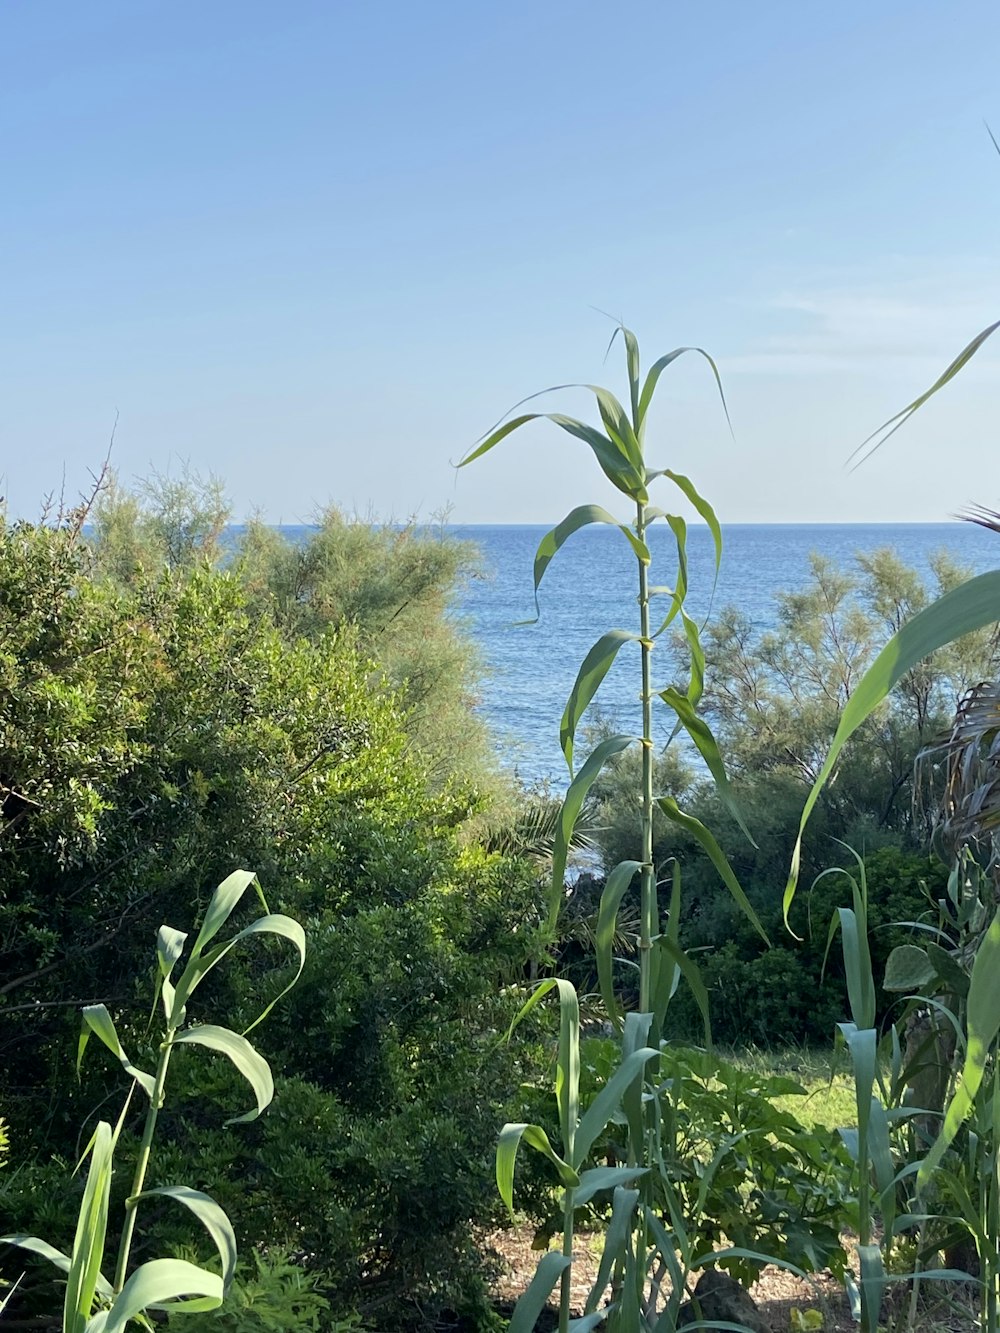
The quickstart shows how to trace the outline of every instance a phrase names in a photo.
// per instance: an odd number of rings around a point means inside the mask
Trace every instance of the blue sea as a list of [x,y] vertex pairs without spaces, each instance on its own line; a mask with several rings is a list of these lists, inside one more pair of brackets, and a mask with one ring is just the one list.
[[[482,570],[465,591],[457,609],[480,648],[485,670],[479,709],[492,727],[499,758],[527,784],[551,779],[561,786],[567,773],[558,743],[559,721],[581,660],[598,637],[611,628],[638,629],[634,556],[623,535],[612,527],[590,527],[571,536],[548,567],[540,594],[540,616],[534,625],[516,625],[535,616],[532,582],[533,559],[545,526],[473,526],[452,528],[453,535],[474,542],[482,553]],[[699,619],[731,603],[739,606],[760,630],[775,626],[778,594],[803,587],[810,577],[809,554],[816,552],[849,569],[857,554],[891,547],[902,560],[930,578],[929,558],[943,549],[975,574],[1000,565],[1000,536],[968,523],[919,525],[733,525],[725,528],[722,567],[713,601],[714,553],[709,529],[699,526],[688,530],[689,609]],[[594,703],[624,732],[639,726],[634,647],[625,645]],[[677,550],[669,528],[651,530],[652,583],[673,585]]]

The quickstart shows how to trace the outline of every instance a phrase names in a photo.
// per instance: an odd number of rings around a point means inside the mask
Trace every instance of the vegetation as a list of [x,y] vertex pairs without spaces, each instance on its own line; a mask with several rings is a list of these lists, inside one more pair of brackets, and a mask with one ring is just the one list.
[[[997,573],[972,579],[941,557],[928,584],[883,551],[845,571],[816,560],[809,585],[782,598],[775,630],[760,635],[734,607],[703,628],[687,615],[686,522],[651,505],[649,487],[670,484],[722,540],[713,510],[688,477],[648,467],[644,428],[658,380],[679,352],[660,358],[642,380],[636,340],[624,329],[629,407],[597,387],[600,427],[555,414],[635,509],[631,526],[594,505],[577,508],[541,542],[535,588],[563,544],[588,522],[615,523],[636,559],[637,624],[604,632],[582,664],[559,729],[570,781],[563,800],[520,798],[498,771],[474,714],[475,662],[452,607],[476,556],[439,529],[357,522],[331,509],[294,543],[253,521],[234,539],[222,485],[186,473],[129,491],[103,476],[90,502],[31,524],[0,517],[0,1041],[6,1074],[0,1128],[0,1217],[12,1247],[0,1253],[3,1317],[104,1331],[180,1315],[189,1329],[497,1330],[485,1236],[516,1200],[546,1252],[509,1325],[530,1333],[556,1285],[564,1333],[754,1325],[752,1304],[721,1311],[698,1268],[750,1282],[766,1263],[842,1276],[866,1333],[887,1319],[916,1330],[932,1282],[954,1303],[967,1287],[988,1333],[1000,1329],[998,749]],[[584,718],[612,661],[634,651],[644,708],[641,737],[593,732],[591,754],[577,754]],[[105,1118],[121,1081],[92,1059],[68,1080],[82,1008],[85,1038],[96,1034],[134,1081],[120,1118]],[[573,1309],[574,1243],[582,1226],[602,1233],[598,1279]],[[649,524],[668,523],[678,552],[670,587],[652,581]],[[596,839],[608,873],[565,882],[570,846]],[[236,864],[254,864],[277,910],[256,921],[245,905],[250,873],[221,878]],[[233,1131],[207,1107],[233,1104],[249,1076],[257,1109]],[[114,1273],[101,1274],[109,1218],[124,1218]],[[202,917],[204,924],[183,965],[184,937],[158,922]],[[657,754],[651,713],[668,708],[676,739]],[[162,998],[163,1031],[139,1015],[152,978]],[[535,413],[497,428],[467,459],[484,454]],[[197,1022],[200,1004],[231,1015],[232,1031]],[[298,947],[298,977],[269,930]],[[674,683],[653,685],[653,646]],[[198,1041],[231,1061],[190,1059]],[[261,995],[283,997],[259,1029]]]
[[[4,1229],[46,1236],[71,1235],[77,1202],[65,1189],[66,1174],[80,1154],[79,1129],[115,1090],[102,1069],[88,1064],[78,1084],[64,1078],[81,1005],[104,1005],[138,1068],[156,1062],[156,1042],[135,1012],[148,983],[147,949],[160,921],[203,911],[212,887],[236,860],[255,864],[275,909],[301,920],[311,944],[301,983],[259,1032],[260,1053],[272,1065],[278,1093],[274,1109],[236,1138],[202,1111],[206,1098],[234,1096],[229,1072],[176,1057],[150,1172],[154,1188],[184,1179],[217,1195],[245,1255],[285,1253],[312,1273],[338,1319],[369,1309],[394,1326],[432,1324],[446,1312],[482,1308],[486,1262],[473,1237],[497,1215],[489,1162],[498,1108],[514,1104],[537,1047],[498,1059],[495,1043],[519,1002],[507,988],[527,967],[539,902],[534,863],[480,847],[473,829],[490,811],[486,791],[458,772],[438,774],[410,733],[411,715],[355,623],[332,623],[306,637],[262,614],[260,596],[227,553],[180,537],[205,530],[171,512],[165,529],[146,526],[150,510],[137,502],[129,529],[117,491],[113,547],[103,548],[100,523],[89,542],[80,515],[41,524],[0,522],[0,747],[3,789],[0,1036],[5,1068],[4,1109],[17,1157],[0,1184]],[[207,978],[205,990],[245,1030],[274,961],[267,953]],[[191,1237],[169,1213],[156,1212],[144,1228],[140,1253],[184,1253]],[[18,1317],[53,1308],[48,1274],[31,1266],[15,1296]],[[141,1128],[132,1109],[122,1125],[115,1157],[127,1165],[140,1150]],[[138,548],[153,532],[171,558],[124,563],[113,552]],[[441,539],[410,532],[400,560]],[[16,1257],[3,1257],[11,1280],[22,1273]]]

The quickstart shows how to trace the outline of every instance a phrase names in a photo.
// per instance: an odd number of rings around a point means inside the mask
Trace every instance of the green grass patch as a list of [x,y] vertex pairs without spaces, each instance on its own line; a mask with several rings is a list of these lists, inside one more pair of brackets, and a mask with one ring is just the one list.
[[792,1113],[805,1126],[823,1125],[832,1128],[857,1126],[857,1112],[854,1085],[845,1056],[838,1056],[832,1049],[788,1047],[768,1050],[755,1047],[740,1047],[724,1051],[725,1058],[742,1069],[761,1075],[781,1075],[795,1079],[805,1090],[805,1096],[791,1095],[774,1098],[775,1105]]

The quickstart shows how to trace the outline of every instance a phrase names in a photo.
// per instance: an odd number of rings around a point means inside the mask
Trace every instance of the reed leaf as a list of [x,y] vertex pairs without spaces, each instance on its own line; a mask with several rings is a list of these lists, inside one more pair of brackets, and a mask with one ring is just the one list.
[[[625,536],[638,560],[646,566],[650,563],[650,553],[646,544],[640,540],[628,525],[621,523],[602,506],[587,503],[574,509],[541,539],[535,555],[533,570],[533,586],[537,621],[539,614],[538,591],[548,567],[555,555],[569,537],[584,527],[595,524],[604,524],[614,526]],[[535,622],[520,622],[527,625]]]
[[569,696],[560,724],[560,743],[571,777],[573,773],[573,757],[576,729],[583,714],[595,695],[620,650],[626,643],[639,641],[639,636],[624,630],[612,630],[601,636],[584,658]]
[[887,643],[858,684],[845,707],[822,769],[809,793],[802,813],[783,900],[785,924],[798,884],[802,840],[808,819],[831,775],[841,751],[849,738],[881,704],[895,685],[920,662],[950,642],[1000,619],[1000,571],[992,571],[973,578],[947,593],[913,617]]
[[267,1062],[244,1037],[228,1029],[214,1025],[206,1024],[185,1029],[174,1036],[174,1044],[196,1044],[226,1055],[251,1086],[256,1100],[256,1108],[241,1115],[229,1118],[223,1123],[227,1126],[239,1123],[247,1123],[257,1118],[272,1101],[274,1093],[273,1079]]

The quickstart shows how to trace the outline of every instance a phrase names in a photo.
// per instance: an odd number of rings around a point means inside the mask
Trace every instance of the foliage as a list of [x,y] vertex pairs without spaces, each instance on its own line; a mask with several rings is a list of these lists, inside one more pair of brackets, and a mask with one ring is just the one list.
[[[173,568],[140,564],[119,578],[75,529],[7,523],[0,526],[0,639],[5,688],[0,694],[0,747],[4,755],[4,895],[0,903],[0,1042],[5,1062],[5,1115],[16,1135],[16,1169],[4,1173],[3,1212],[24,1230],[53,1235],[71,1226],[78,1200],[65,1190],[65,1166],[78,1158],[77,1125],[113,1091],[106,1071],[90,1065],[77,1088],[64,1080],[73,1011],[84,1001],[125,1012],[146,982],[144,939],[178,902],[197,912],[228,861],[253,858],[285,910],[303,921],[316,945],[291,1009],[261,1030],[259,1048],[274,1068],[279,1094],[303,1114],[265,1118],[236,1139],[205,1114],[203,1097],[232,1093],[226,1074],[174,1057],[162,1148],[151,1169],[158,1186],[179,1175],[220,1195],[243,1248],[289,1247],[312,1270],[336,1261],[325,1294],[339,1316],[367,1300],[397,1328],[435,1321],[444,1310],[482,1307],[486,1265],[473,1237],[498,1211],[488,1163],[497,1109],[511,1106],[533,1050],[511,1061],[495,1047],[518,1003],[505,989],[530,965],[541,911],[536,868],[524,859],[482,852],[469,829],[486,800],[457,781],[435,790],[407,732],[408,716],[350,627],[298,639],[262,616],[238,570],[195,556]],[[206,979],[206,992],[244,1027],[274,960],[266,953]],[[155,1211],[141,1243],[160,1253],[190,1240],[167,1211]],[[120,1037],[138,1064],[157,1057],[144,1024],[119,1023]],[[130,1123],[118,1139],[125,1157],[139,1149]]]
[[316,1333],[350,1333],[360,1327],[354,1318],[328,1321],[329,1303],[317,1288],[317,1276],[309,1273],[280,1248],[266,1253],[254,1249],[252,1272],[243,1262],[238,1267],[228,1295],[221,1308],[208,1314],[181,1315],[183,1327],[193,1333]]
[[[256,878],[253,873],[236,871],[220,884],[209,903],[201,927],[176,980],[175,971],[185,952],[188,935],[168,926],[161,926],[157,936],[156,959],[164,1023],[154,1076],[134,1065],[123,1048],[114,1021],[103,1003],[84,1007],[78,1058],[80,1064],[90,1038],[95,1035],[111,1052],[134,1081],[116,1126],[100,1120],[82,1156],[89,1164],[71,1254],[60,1251],[43,1239],[22,1233],[2,1235],[0,1242],[14,1245],[51,1261],[66,1276],[62,1333],[110,1333],[155,1309],[211,1310],[220,1307],[231,1286],[236,1264],[236,1239],[228,1216],[209,1195],[187,1186],[169,1185],[146,1189],[146,1177],[156,1126],[163,1105],[169,1061],[176,1047],[194,1045],[224,1054],[249,1084],[257,1105],[245,1114],[233,1116],[226,1124],[252,1121],[269,1106],[274,1090],[270,1068],[244,1035],[213,1024],[188,1022],[188,1007],[205,977],[242,941],[252,936],[271,934],[293,943],[300,960],[295,975],[249,1026],[259,1023],[297,979],[305,960],[305,935],[297,922],[280,914],[265,914],[222,943],[213,943]],[[222,1274],[183,1259],[150,1258],[130,1272],[130,1258],[139,1208],[151,1200],[181,1203],[205,1229],[214,1245]],[[136,1087],[149,1099],[144,1125],[124,1214],[113,1282],[103,1275],[116,1148]]]

